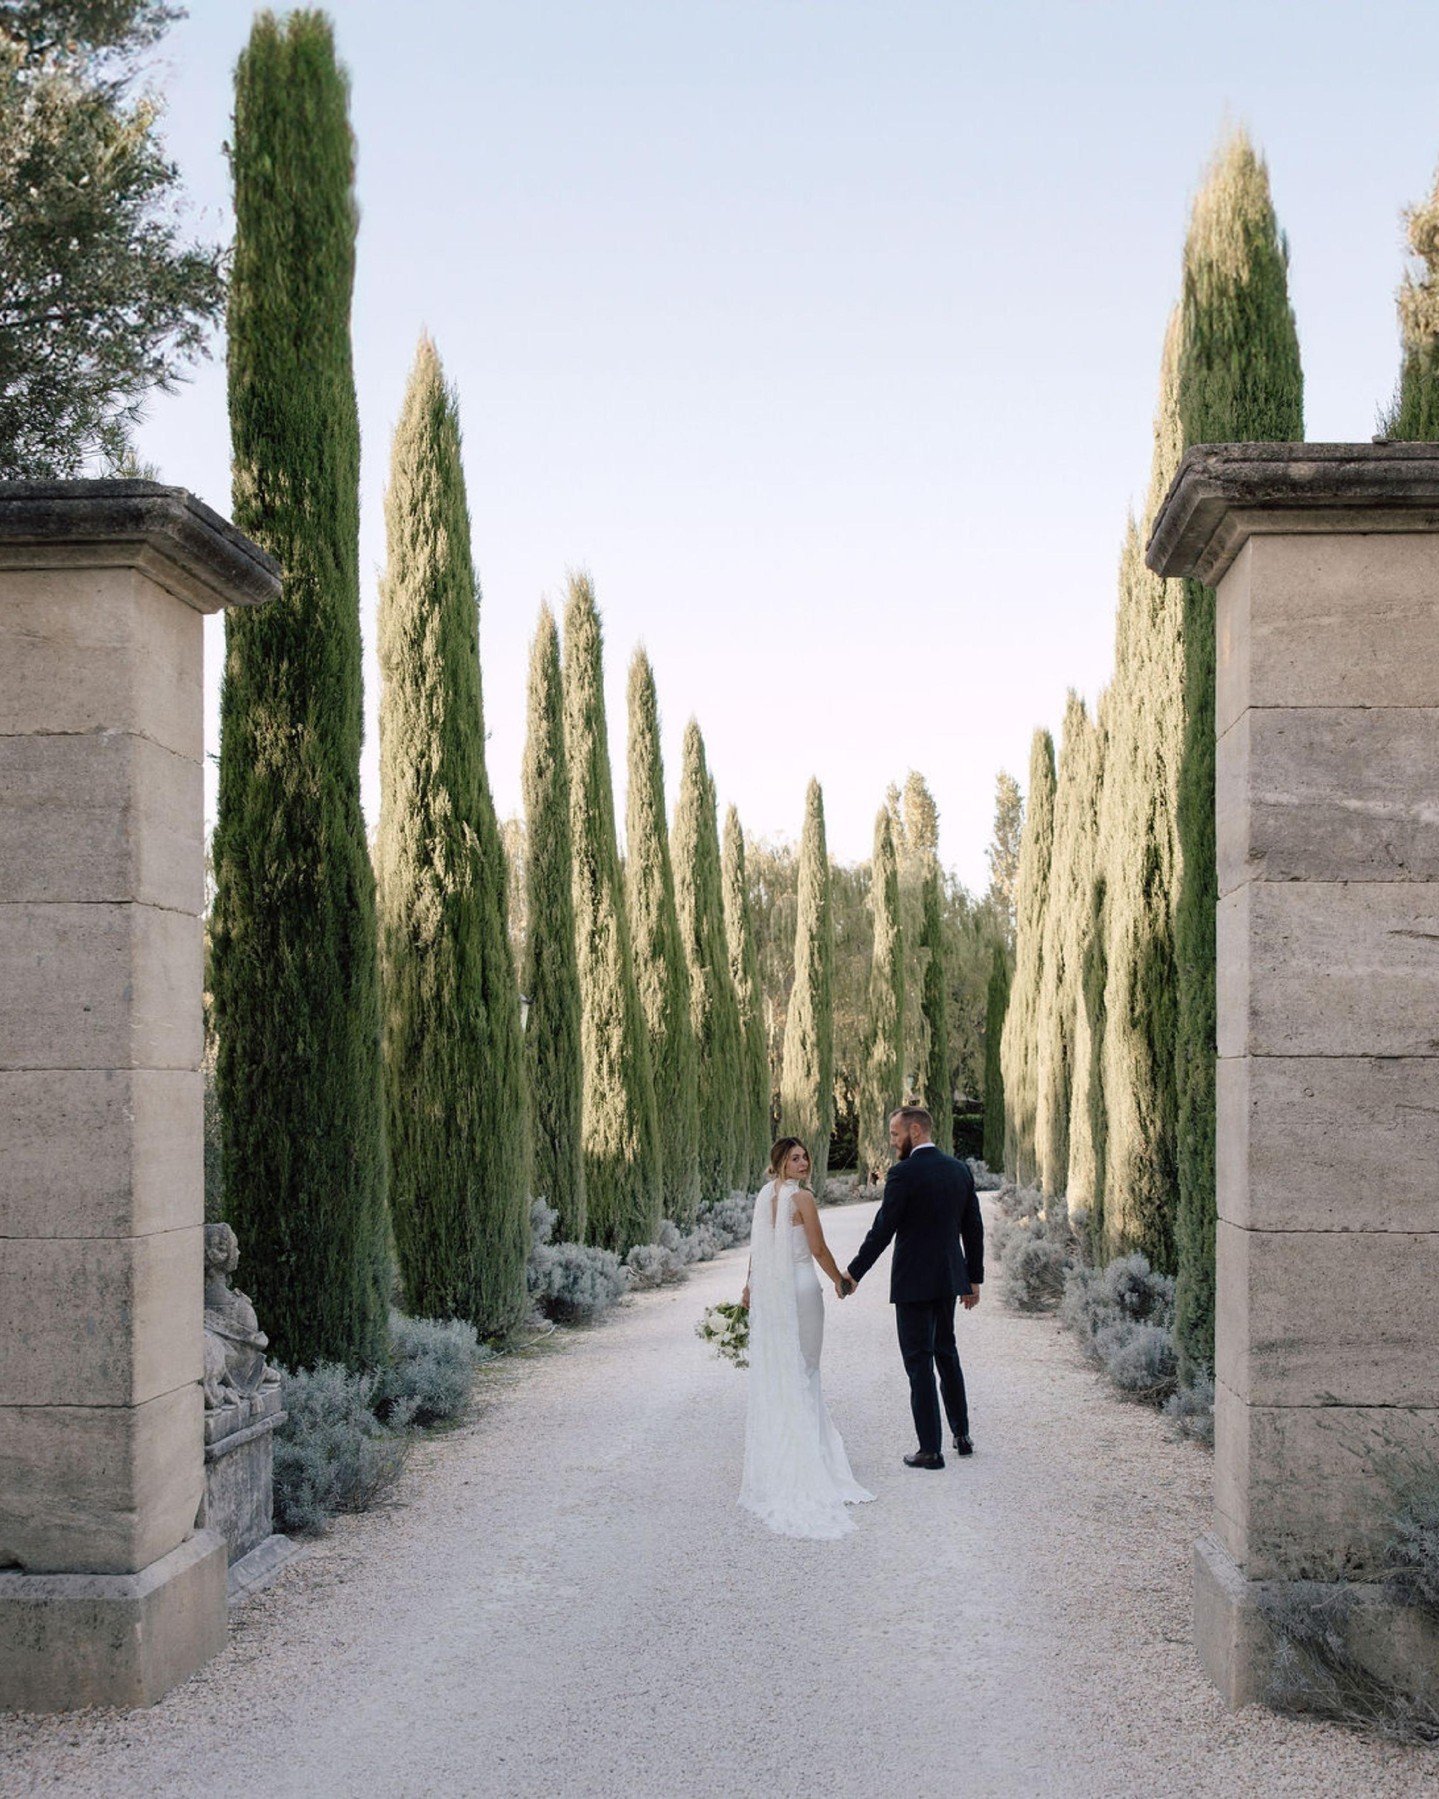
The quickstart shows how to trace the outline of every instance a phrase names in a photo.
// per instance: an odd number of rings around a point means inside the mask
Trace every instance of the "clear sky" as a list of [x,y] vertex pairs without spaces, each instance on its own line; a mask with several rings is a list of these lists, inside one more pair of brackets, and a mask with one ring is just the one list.
[[[1403,265],[1401,210],[1428,192],[1439,153],[1439,8],[1406,0],[1083,0],[337,0],[329,7],[352,82],[362,216],[354,325],[363,450],[362,602],[367,642],[366,811],[378,808],[373,624],[389,441],[419,329],[429,327],[460,395],[478,571],[490,776],[501,815],[518,810],[528,645],[540,597],[560,598],[568,567],[591,570],[605,621],[612,750],[622,771],[625,667],[642,639],[656,666],[672,799],[685,719],[699,717],[720,791],[753,833],[797,835],[809,775],[822,779],[833,854],[863,859],[887,782],[923,770],[941,807],[942,857],[972,889],[983,888],[996,769],[1025,774],[1032,727],[1058,724],[1069,685],[1094,699],[1111,666],[1115,565],[1126,511],[1145,487],[1158,357],[1190,199],[1225,122],[1244,121],[1269,160],[1304,355],[1308,436],[1366,440],[1396,379],[1393,291]],[[228,237],[231,75],[254,9],[240,0],[191,0],[193,16],[165,40],[166,135],[205,231]],[[139,446],[163,475],[228,511],[228,440],[221,364],[152,406]],[[220,625],[207,624],[209,750],[216,751]]]

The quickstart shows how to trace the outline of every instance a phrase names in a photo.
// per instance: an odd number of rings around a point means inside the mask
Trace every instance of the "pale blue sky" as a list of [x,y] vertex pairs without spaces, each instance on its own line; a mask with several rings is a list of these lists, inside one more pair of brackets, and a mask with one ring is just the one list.
[[[330,9],[352,79],[362,217],[354,324],[363,445],[362,581],[367,648],[366,806],[377,808],[373,622],[388,448],[418,330],[428,325],[460,394],[479,574],[490,777],[501,814],[517,810],[527,649],[541,595],[559,598],[568,566],[592,571],[606,625],[612,750],[622,768],[624,676],[640,639],[656,664],[672,797],[685,719],[699,717],[721,793],[755,833],[797,833],[808,775],[823,781],[833,853],[864,858],[887,781],[921,768],[939,799],[944,861],[982,889],[996,769],[1024,774],[1034,724],[1057,726],[1069,684],[1093,699],[1110,670],[1116,556],[1126,510],[1146,482],[1157,360],[1190,198],[1225,120],[1247,122],[1270,163],[1304,354],[1310,437],[1367,439],[1396,376],[1393,291],[1402,267],[1401,208],[1427,193],[1439,153],[1439,9],[1397,0],[1220,0],[1202,5],[882,0],[338,0]],[[207,229],[227,236],[230,76],[254,9],[240,0],[192,0],[193,17],[166,41],[167,139]],[[139,445],[164,476],[229,509],[228,441],[220,363],[152,410]],[[220,628],[209,625],[209,748],[216,750]]]

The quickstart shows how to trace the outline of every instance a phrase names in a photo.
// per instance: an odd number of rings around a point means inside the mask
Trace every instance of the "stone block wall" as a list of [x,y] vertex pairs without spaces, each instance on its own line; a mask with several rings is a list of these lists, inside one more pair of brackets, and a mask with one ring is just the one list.
[[186,493],[137,481],[0,486],[0,1704],[131,1703],[158,1695],[154,1670],[187,1671],[223,1640],[224,1545],[195,1528],[204,1490],[202,1369],[203,1193],[201,1113],[203,833],[202,613],[278,592],[275,565]]
[[1209,1672],[1234,1704],[1265,1696],[1267,1646],[1260,1597],[1278,1584],[1315,1581],[1347,1597],[1364,1641],[1418,1644],[1416,1680],[1439,1674],[1436,1645],[1409,1619],[1375,1622],[1391,1605],[1381,1551],[1392,1507],[1385,1469],[1406,1456],[1439,1456],[1439,707],[1439,454],[1429,445],[1242,445],[1191,450],[1154,528],[1149,562],[1164,575],[1193,574],[1217,587],[1218,1110],[1218,1318],[1214,1534],[1197,1554],[1196,1631]]

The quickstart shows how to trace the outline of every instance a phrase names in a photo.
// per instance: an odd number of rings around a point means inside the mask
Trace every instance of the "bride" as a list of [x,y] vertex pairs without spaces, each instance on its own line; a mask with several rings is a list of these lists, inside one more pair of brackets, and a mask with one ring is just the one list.
[[854,1528],[845,1506],[874,1498],[853,1479],[843,1443],[822,1398],[819,1364],[824,1332],[824,1301],[815,1267],[816,1261],[842,1297],[841,1274],[825,1242],[814,1197],[803,1184],[810,1171],[809,1153],[798,1139],[785,1136],[773,1146],[768,1181],[757,1196],[752,1227],[750,1269],[742,1301],[750,1309],[749,1372],[744,1468],[739,1502],[777,1533],[804,1538],[835,1538]]

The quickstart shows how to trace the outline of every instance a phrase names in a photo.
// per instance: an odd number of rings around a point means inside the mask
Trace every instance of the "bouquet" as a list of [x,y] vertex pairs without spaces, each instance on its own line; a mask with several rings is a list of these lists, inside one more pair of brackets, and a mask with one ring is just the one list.
[[696,1335],[714,1347],[716,1354],[733,1362],[738,1368],[748,1367],[749,1311],[743,1304],[727,1302],[707,1308],[696,1327]]

